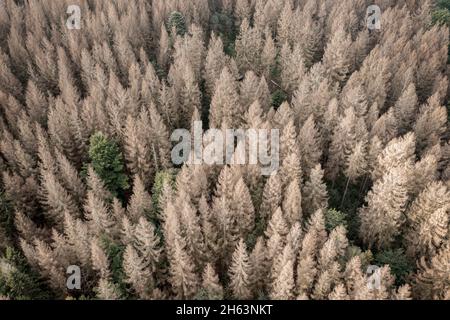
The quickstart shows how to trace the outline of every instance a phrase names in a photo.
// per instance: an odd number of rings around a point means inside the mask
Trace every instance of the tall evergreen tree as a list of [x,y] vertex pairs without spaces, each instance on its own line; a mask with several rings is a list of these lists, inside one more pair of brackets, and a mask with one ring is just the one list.
[[104,182],[107,187],[113,194],[117,194],[122,191],[128,189],[129,186],[127,177],[124,173],[124,168],[123,157],[116,143],[110,140],[104,135],[101,133],[96,133],[90,138],[89,155],[92,168]]
[[250,265],[246,247],[242,239],[241,239],[237,245],[232,257],[232,263],[229,270],[230,280],[230,288],[234,297],[238,299],[247,299],[251,297],[250,284],[250,279],[251,265]]

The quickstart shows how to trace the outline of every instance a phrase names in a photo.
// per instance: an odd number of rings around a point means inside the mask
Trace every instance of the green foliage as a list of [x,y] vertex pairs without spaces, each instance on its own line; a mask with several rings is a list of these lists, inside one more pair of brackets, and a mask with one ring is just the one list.
[[217,12],[211,16],[211,21],[210,21],[212,29],[215,33],[222,34],[226,34],[233,30],[233,24],[234,26],[233,18],[229,15],[227,13]]
[[166,70],[165,70],[159,66],[156,66],[155,68],[156,76],[157,74],[158,78],[163,79],[167,77],[167,73]]
[[186,22],[184,17],[181,12],[175,11],[170,14],[168,22],[168,28],[170,32],[174,27],[175,29],[177,34],[181,36],[183,36],[187,31]]
[[388,250],[379,252],[375,256],[375,264],[382,266],[387,264],[390,266],[392,274],[396,275],[396,284],[400,285],[404,284],[409,273],[413,271],[413,262],[409,260],[405,254],[403,249],[399,248],[399,249]]
[[[200,114],[201,120],[203,124],[203,127],[209,127],[209,113],[211,102],[211,97],[207,94],[202,94],[201,97],[201,105]],[[206,83],[205,79],[202,79],[199,84],[200,88],[200,91],[206,93]]]
[[325,216],[326,228],[328,232],[332,231],[335,228],[340,225],[343,225],[346,229],[347,227],[347,215],[343,212],[339,211],[335,209],[329,209],[325,214]]
[[[432,14],[432,23],[434,24],[443,25],[447,25],[450,29],[450,0],[438,0],[437,3],[437,8]],[[448,63],[450,63],[450,42],[448,46],[449,47],[448,58],[447,64]]]
[[90,139],[89,156],[93,169],[103,181],[108,189],[116,196],[120,194],[125,190],[129,188],[128,178],[124,172],[124,165],[123,156],[116,142],[110,140],[100,132],[96,132]]
[[259,183],[255,186],[253,186],[250,188],[250,192],[251,198],[255,208],[260,208],[262,201],[264,188],[264,184],[263,183]]
[[[0,192],[0,232],[4,232],[5,236],[6,236],[7,240],[11,240],[13,237],[15,229],[14,224],[14,216],[12,206],[11,204],[6,197],[6,195],[2,192]],[[0,248],[2,248],[4,244],[0,243]]]
[[162,170],[157,172],[155,176],[155,180],[152,189],[152,209],[153,211],[151,219],[156,219],[161,213],[161,209],[159,203],[160,198],[162,191],[163,186],[166,181],[171,185],[174,190],[175,188],[175,181],[177,173],[177,169],[168,169],[166,170]]
[[198,291],[194,298],[194,300],[223,300],[223,295],[216,295],[208,292],[206,289],[202,288],[198,290]]
[[271,100],[272,106],[276,109],[285,101],[288,99],[287,95],[284,91],[280,90],[276,90],[271,96]]
[[[351,240],[357,240],[359,237],[359,229],[360,223],[359,216],[357,212],[358,208],[362,206],[364,202],[365,192],[361,191],[363,183],[355,184],[350,184],[348,188],[345,200],[341,206],[342,199],[347,179],[343,176],[340,176],[334,183],[327,182],[327,187],[329,198],[329,206],[332,208],[339,208],[339,211],[345,212],[347,225],[348,237]],[[365,188],[369,187],[367,182]]]
[[450,11],[447,9],[438,9],[433,12],[432,19],[433,24],[446,25],[450,27]]
[[445,9],[450,10],[450,0],[438,0],[437,2],[437,6],[442,9]]
[[257,294],[257,300],[264,301],[268,300],[270,299],[267,293],[260,291]]
[[267,227],[267,223],[266,219],[262,218],[263,217],[258,216],[255,223],[255,227],[252,232],[248,234],[245,240],[246,246],[249,250],[252,250],[255,246],[259,236],[263,235]]
[[280,54],[278,51],[276,58],[275,64],[270,68],[270,75],[272,79],[276,79],[277,83],[281,81],[281,74],[282,68],[280,60]]
[[201,288],[201,290],[200,288],[194,298],[194,300],[212,300],[214,299],[210,299],[208,293],[205,289]]
[[211,30],[222,38],[225,53],[230,56],[235,56],[235,48],[234,46],[237,35],[237,32],[233,18],[233,17],[226,13],[221,12],[217,12],[211,16],[210,22]]
[[128,287],[124,280],[126,276],[123,267],[123,257],[125,249],[125,246],[116,243],[111,240],[108,237],[104,236],[101,238],[102,246],[109,260],[112,275],[111,275],[113,283],[116,284],[117,288],[120,293],[122,297],[126,298],[128,295]]
[[5,296],[14,300],[20,300],[24,299],[26,300],[35,299],[39,300],[50,299],[52,298],[49,293],[50,291],[45,285],[42,279],[30,269],[26,262],[24,257],[17,251],[11,247],[8,247],[4,257],[0,259],[0,296]]

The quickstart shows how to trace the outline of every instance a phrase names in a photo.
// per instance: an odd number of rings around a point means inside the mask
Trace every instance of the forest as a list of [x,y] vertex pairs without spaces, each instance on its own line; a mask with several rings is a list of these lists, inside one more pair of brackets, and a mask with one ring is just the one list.
[[[274,300],[450,300],[450,205],[449,48],[450,0],[18,0],[4,0],[0,2],[0,300],[89,300],[93,299],[198,300],[247,299]],[[278,130],[279,146],[270,150],[279,152],[279,167],[270,175],[261,174],[261,163],[234,164],[174,163],[172,133],[180,129],[192,130],[197,122],[206,129]],[[381,16],[372,16],[368,6],[379,7]],[[367,22],[377,18],[378,28]]]

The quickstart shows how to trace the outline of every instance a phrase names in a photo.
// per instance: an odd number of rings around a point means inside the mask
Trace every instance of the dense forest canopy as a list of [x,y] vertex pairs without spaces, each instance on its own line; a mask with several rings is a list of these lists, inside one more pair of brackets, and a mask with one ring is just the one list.
[[[0,8],[0,299],[450,299],[450,132],[448,124],[448,60],[450,0],[2,0]],[[203,128],[273,130],[279,131],[279,167],[274,175],[262,175],[260,164],[174,164],[171,153],[175,143],[170,137],[177,128],[191,130],[199,121]],[[373,18],[367,7],[377,5],[382,16]],[[71,283],[69,269],[79,271],[79,279]],[[368,19],[379,19],[379,29],[368,26]]]

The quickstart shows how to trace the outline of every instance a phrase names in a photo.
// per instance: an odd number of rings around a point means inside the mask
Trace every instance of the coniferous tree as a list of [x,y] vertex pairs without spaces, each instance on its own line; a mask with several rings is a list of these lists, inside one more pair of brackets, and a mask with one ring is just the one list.
[[349,297],[346,291],[346,290],[345,286],[341,283],[334,287],[334,288],[332,292],[329,296],[329,299],[332,300],[349,300]]
[[85,218],[88,220],[90,228],[94,233],[105,233],[109,235],[113,235],[117,232],[115,224],[116,224],[115,217],[111,213],[109,208],[105,202],[95,194],[94,190],[89,190],[87,196],[87,200],[85,204]]
[[280,205],[281,201],[281,195],[279,191],[281,188],[281,184],[278,175],[271,175],[267,181],[264,188],[262,202],[260,210],[260,219],[262,219],[262,224],[267,223],[268,220],[274,212],[276,208]]
[[120,293],[118,288],[112,283],[106,279],[102,278],[101,278],[98,285],[97,290],[96,288],[98,298],[104,300],[116,300],[120,299]]
[[248,0],[237,0],[235,5],[234,12],[237,18],[240,19],[241,24],[244,19],[249,17],[251,13],[251,2],[250,4]]
[[249,260],[251,265],[253,269],[251,276],[251,283],[253,288],[253,292],[258,295],[261,294],[265,286],[267,280],[268,264],[266,253],[266,247],[263,238],[259,237],[256,241],[256,243],[250,255]]
[[214,93],[217,79],[219,78],[223,69],[227,64],[228,60],[224,52],[223,43],[221,38],[216,36],[213,34],[210,41],[205,61],[204,78],[206,83],[205,84],[208,95],[211,97]]
[[232,75],[226,66],[222,71],[216,83],[214,94],[211,102],[210,117],[209,121],[212,128],[221,128],[223,123],[228,126],[238,125],[240,122],[240,104],[235,81],[232,76]]
[[389,142],[382,152],[378,155],[376,163],[375,170],[371,173],[374,180],[379,178],[388,171],[396,167],[405,166],[407,167],[413,164],[412,163],[415,149],[415,137],[413,133],[409,133],[402,137],[393,140]]
[[272,78],[273,71],[276,66],[277,49],[274,41],[272,37],[270,29],[265,29],[265,39],[263,49],[261,55],[261,65],[264,75],[268,79]]
[[305,76],[306,71],[304,59],[302,54],[300,45],[296,44],[292,50],[291,50],[290,46],[285,42],[280,52],[281,68],[281,82],[282,87],[288,94],[292,94],[297,87],[303,76]]
[[179,298],[192,298],[196,292],[199,284],[197,275],[194,270],[194,265],[191,259],[186,250],[185,240],[179,236],[175,236],[173,247],[173,256],[170,261],[170,282],[175,293]]
[[170,14],[168,21],[168,26],[169,30],[175,29],[177,35],[179,35],[183,36],[187,31],[186,23],[185,21],[185,17],[180,12],[176,11],[175,11]]
[[146,143],[142,133],[143,127],[141,122],[134,119],[130,116],[128,116],[126,121],[125,134],[125,158],[127,162],[127,166],[132,173],[139,175],[141,179],[145,179],[149,174],[151,169],[151,165],[149,159],[150,151]]
[[350,154],[353,150],[356,143],[357,136],[356,135],[356,125],[357,119],[353,108],[352,107],[345,109],[344,114],[340,123],[336,126],[332,136],[329,154],[329,159],[327,165],[329,174],[331,178],[335,179],[341,170],[342,166],[346,159],[346,155]]
[[337,30],[332,36],[326,47],[323,59],[324,64],[332,81],[338,82],[341,86],[348,78],[348,75],[351,69],[350,60],[350,51],[351,41],[350,37],[342,27]]
[[416,283],[413,289],[419,297],[426,299],[443,299],[448,291],[448,265],[450,260],[449,257],[449,250],[448,246],[443,247],[437,255],[432,258],[430,263],[428,265],[423,257],[420,262],[420,269],[416,277]]
[[361,224],[360,232],[363,239],[370,246],[376,245],[379,248],[389,247],[395,239],[399,232],[404,222],[403,212],[408,200],[408,176],[405,168],[400,167],[390,169],[383,177],[376,181],[372,189],[366,196],[367,206],[362,207],[359,213]]
[[302,248],[299,255],[297,269],[297,286],[299,293],[304,295],[308,295],[312,289],[313,283],[317,273],[317,263],[315,259],[316,250],[317,246],[317,234],[312,230],[306,234],[302,242]]
[[130,219],[135,222],[139,220],[142,217],[146,217],[150,216],[150,213],[152,209],[151,198],[149,194],[145,189],[145,187],[142,181],[139,176],[135,176],[133,184],[133,194],[130,199],[129,204],[127,208],[127,213]]
[[422,149],[440,142],[441,136],[445,131],[446,127],[447,115],[447,111],[442,105],[441,107],[436,95],[434,95],[428,100],[426,105],[422,106],[421,108],[414,127],[414,131],[416,135],[417,141],[417,145],[420,151]]
[[401,132],[406,132],[411,127],[416,111],[418,100],[415,87],[412,82],[404,91],[396,103],[394,109],[396,118],[399,122],[399,127]]
[[303,192],[304,192],[304,210],[310,214],[320,209],[324,209],[328,207],[328,195],[326,186],[323,180],[324,170],[319,166],[321,165],[316,165],[311,171],[309,180],[305,184]]
[[219,300],[223,299],[223,289],[220,283],[217,275],[214,270],[212,266],[208,263],[205,267],[203,274],[202,287],[202,288],[205,292],[205,298],[209,300]]
[[286,194],[283,200],[282,205],[283,211],[286,218],[288,222],[292,225],[296,222],[302,222],[302,207],[301,205],[302,197],[298,179],[293,179],[286,189]]
[[314,117],[310,116],[306,122],[303,125],[299,133],[298,137],[300,152],[302,159],[302,164],[301,166],[307,176],[313,167],[318,163],[322,155],[322,151],[319,131],[318,130],[315,125]]
[[235,44],[236,54],[236,62],[240,70],[244,71],[253,68],[260,69],[261,61],[261,57],[262,45],[263,45],[261,33],[257,28],[251,27],[247,18],[245,18],[241,24],[240,28],[240,32],[238,36]]
[[48,299],[52,297],[46,292],[45,285],[36,273],[31,270],[24,259],[19,252],[10,247],[5,251],[5,255],[1,258],[0,281],[0,293],[1,295],[10,299]]
[[250,287],[250,278],[251,266],[249,262],[249,258],[247,252],[246,246],[242,239],[241,239],[237,245],[232,257],[232,263],[229,270],[230,282],[230,289],[233,295],[237,299],[246,299],[250,298],[251,294]]
[[145,267],[142,257],[140,257],[136,250],[130,244],[126,248],[124,255],[124,270],[127,277],[127,281],[133,286],[133,288],[140,297],[144,298],[148,297],[148,287],[148,283],[151,275]]
[[405,239],[407,244],[407,253],[412,256],[433,256],[444,243],[448,228],[448,216],[446,213],[446,207],[448,204],[449,195],[448,188],[440,182],[432,182],[420,193],[411,205],[407,213],[407,231]]
[[242,177],[236,183],[234,192],[235,206],[235,210],[236,219],[239,224],[239,228],[241,231],[241,235],[244,236],[253,230],[255,223],[255,212],[250,192]]
[[124,167],[122,154],[118,148],[117,144],[111,141],[101,133],[95,133],[90,139],[89,155],[93,169],[104,182],[108,189],[114,194],[116,194],[128,188],[128,177],[123,173]]
[[294,282],[294,278],[293,261],[289,260],[281,269],[273,285],[273,289],[271,294],[271,298],[275,300],[286,300],[293,299],[293,295],[295,286]]

